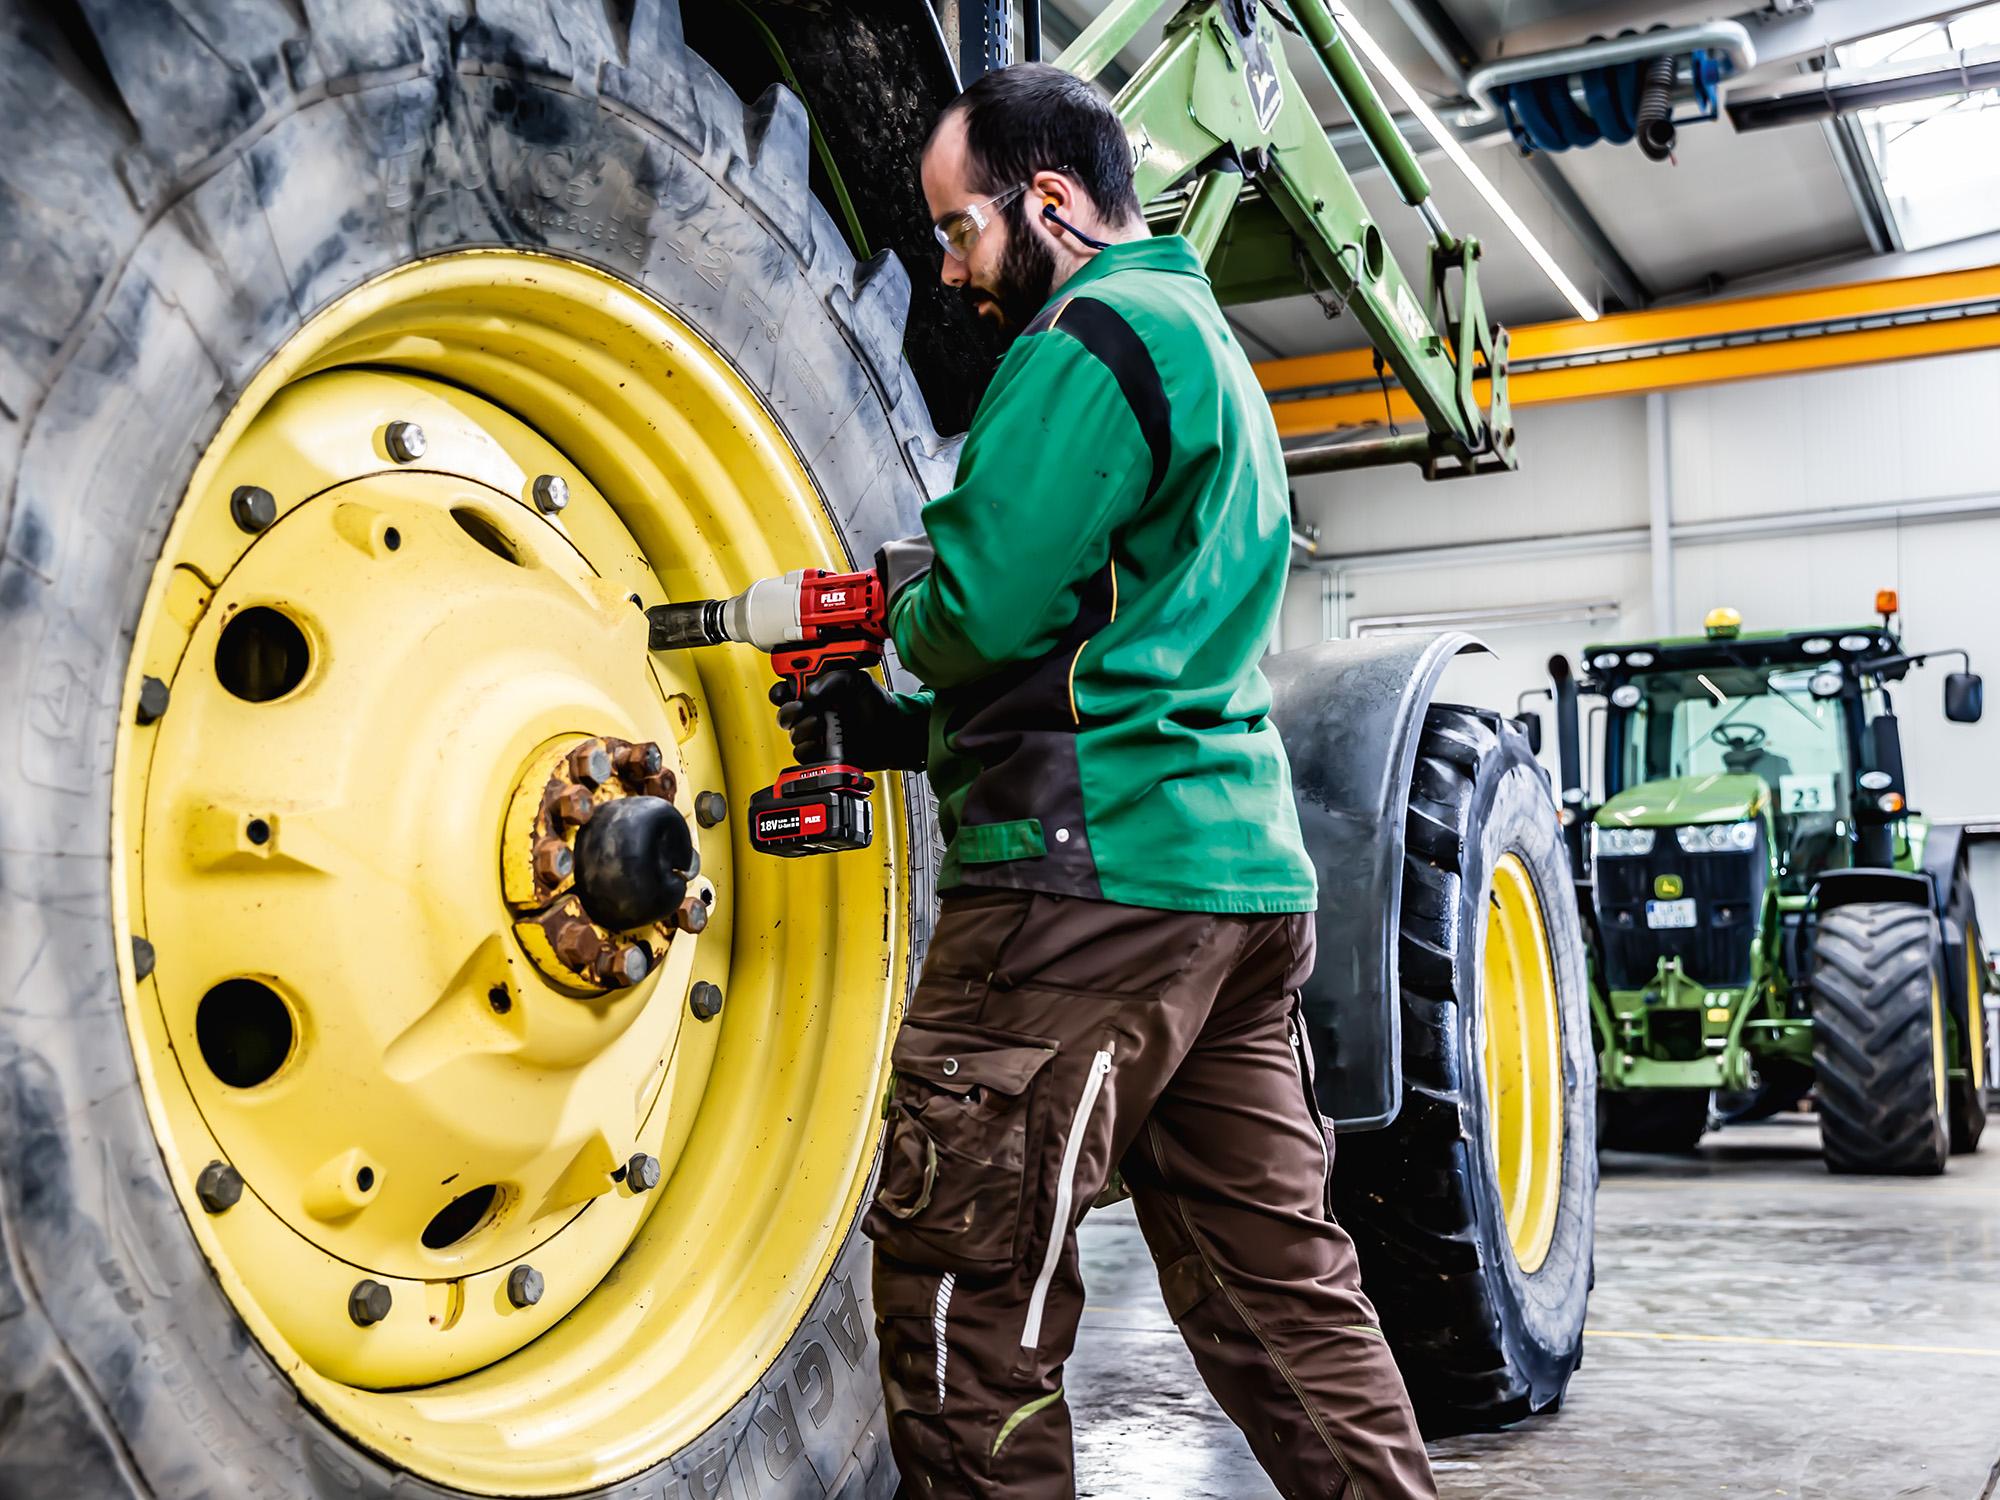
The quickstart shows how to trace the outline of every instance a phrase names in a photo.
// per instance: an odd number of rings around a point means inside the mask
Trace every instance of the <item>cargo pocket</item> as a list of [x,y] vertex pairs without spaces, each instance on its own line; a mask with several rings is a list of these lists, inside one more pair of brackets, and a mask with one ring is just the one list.
[[888,1255],[915,1266],[953,1272],[988,1272],[1012,1268],[1021,1223],[1033,1097],[1038,1079],[1057,1049],[1052,1041],[970,1025],[907,1022],[893,1047],[895,1081],[890,1100],[888,1137],[874,1203],[864,1222],[864,1231]]
[[1301,1000],[1295,997],[1286,1022],[1309,1117],[1318,1133],[1324,1161],[1322,1202],[1326,1217],[1331,1221],[1334,1217],[1331,1170],[1335,1141],[1335,1125],[1333,1120],[1322,1113],[1316,1094],[1316,1071]]

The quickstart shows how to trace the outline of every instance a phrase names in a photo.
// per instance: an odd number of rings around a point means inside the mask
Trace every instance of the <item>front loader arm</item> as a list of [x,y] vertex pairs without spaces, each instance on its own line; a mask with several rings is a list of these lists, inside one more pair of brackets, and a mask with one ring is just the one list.
[[[1429,183],[1348,49],[1326,0],[1287,0],[1289,10],[1403,197],[1431,225],[1433,245],[1426,289],[1421,297],[1392,256],[1288,65],[1272,7],[1257,0],[1193,0],[1172,17],[1162,42],[1113,100],[1133,142],[1136,187],[1142,203],[1193,180],[1178,226],[1206,261],[1219,243],[1230,212],[1250,182],[1277,211],[1320,283],[1349,308],[1423,415],[1426,432],[1348,445],[1319,468],[1415,460],[1432,476],[1514,467],[1512,427],[1506,416],[1506,335],[1487,323],[1476,280],[1477,243],[1450,235],[1429,201]],[[1057,61],[1081,76],[1094,77],[1168,0],[1115,0]],[[1482,413],[1474,397],[1474,377],[1491,377],[1490,408]],[[1455,315],[1445,295],[1452,271],[1461,283]]]

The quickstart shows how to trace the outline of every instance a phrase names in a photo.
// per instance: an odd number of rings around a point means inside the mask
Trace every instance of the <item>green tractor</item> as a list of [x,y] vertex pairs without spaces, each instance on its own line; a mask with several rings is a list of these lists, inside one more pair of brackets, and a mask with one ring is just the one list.
[[[1895,630],[1895,594],[1877,596],[1880,623],[1746,634],[1734,610],[1712,611],[1702,636],[1588,647],[1580,675],[1560,655],[1551,661],[1566,828],[1591,955],[1593,1018],[1600,1059],[1601,1145],[1654,1153],[1692,1150],[1713,1119],[1761,1119],[1816,1093],[1825,1161],[1832,1172],[1931,1174],[1944,1171],[1948,1154],[1975,1150],[1985,1122],[1984,970],[1963,829],[1929,822],[1911,807],[1891,687],[1928,658],[1965,652],[1906,653]],[[1601,805],[1586,805],[1579,699],[1602,698],[1601,717]],[[1955,723],[1977,722],[1982,712],[1982,679],[1965,669],[1946,676],[1944,712]]]

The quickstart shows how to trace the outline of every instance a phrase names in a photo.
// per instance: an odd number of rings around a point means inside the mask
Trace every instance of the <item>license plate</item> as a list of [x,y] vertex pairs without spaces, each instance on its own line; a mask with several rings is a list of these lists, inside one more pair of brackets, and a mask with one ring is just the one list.
[[1646,910],[1647,926],[1653,929],[1687,929],[1696,926],[1695,902],[1693,898],[1674,900],[1648,900]]

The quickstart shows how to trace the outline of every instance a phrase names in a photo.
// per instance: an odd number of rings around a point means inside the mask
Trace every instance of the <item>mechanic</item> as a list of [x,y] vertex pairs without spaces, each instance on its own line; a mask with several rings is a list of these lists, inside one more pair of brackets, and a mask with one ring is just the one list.
[[1134,190],[1130,143],[1103,95],[1059,68],[1028,63],[984,75],[944,112],[922,156],[922,184],[944,251],[942,272],[1008,345],[963,446],[954,487],[924,510],[925,537],[884,549],[893,646],[926,691],[896,696],[862,673],[829,674],[781,712],[803,761],[824,756],[824,709],[841,718],[849,758],[868,768],[927,769],[940,806],[942,910],[898,1041],[883,1170],[864,1228],[876,1245],[874,1291],[890,1436],[907,1495],[1049,1498],[1074,1493],[1071,1429],[1061,1381],[1085,1301],[1074,1229],[1116,1171],[1131,1194],[1172,1316],[1209,1388],[1285,1496],[1431,1496],[1435,1491],[1405,1390],[1328,1199],[1331,1138],[1314,1103],[1297,993],[1313,965],[1315,886],[1259,661],[1278,619],[1291,545],[1286,476],[1270,408],[1185,239],[1149,236]]

